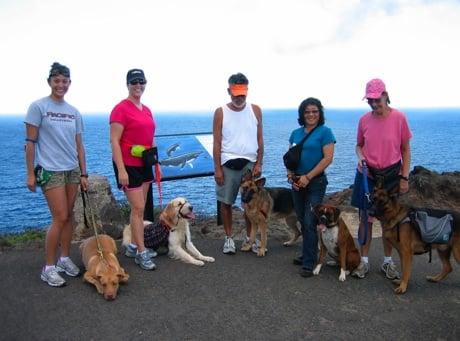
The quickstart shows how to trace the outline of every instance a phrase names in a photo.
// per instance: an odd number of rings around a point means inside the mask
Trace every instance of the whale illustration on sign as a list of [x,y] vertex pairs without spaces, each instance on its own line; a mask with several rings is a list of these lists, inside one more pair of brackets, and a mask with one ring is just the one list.
[[164,166],[178,167],[183,168],[188,164],[193,169],[193,162],[199,155],[203,153],[202,151],[198,151],[186,153],[179,155],[175,156],[171,156],[173,152],[179,149],[179,145],[180,144],[176,143],[167,148],[167,153],[168,157],[166,159],[160,160],[161,165]]

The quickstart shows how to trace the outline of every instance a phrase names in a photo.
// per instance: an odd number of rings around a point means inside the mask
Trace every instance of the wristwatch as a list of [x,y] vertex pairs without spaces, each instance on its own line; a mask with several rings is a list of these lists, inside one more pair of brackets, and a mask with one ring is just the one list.
[[83,173],[79,176],[81,177],[88,178],[88,174],[87,173]]

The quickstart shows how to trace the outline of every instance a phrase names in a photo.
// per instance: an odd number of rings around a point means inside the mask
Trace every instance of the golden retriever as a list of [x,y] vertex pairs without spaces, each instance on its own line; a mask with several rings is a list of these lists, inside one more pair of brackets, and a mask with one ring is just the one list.
[[[191,235],[189,225],[189,220],[194,218],[193,207],[186,199],[179,197],[169,202],[165,208],[160,214],[158,222],[154,224],[148,221],[144,221],[144,245],[155,250],[160,246],[167,246],[169,250],[167,255],[171,258],[180,260],[186,263],[202,266],[207,262],[214,262],[215,258],[202,255],[194,245],[191,239]],[[123,240],[122,245],[127,246],[131,241],[131,228],[128,224],[123,231]]]
[[117,248],[114,239],[107,235],[99,235],[98,239],[102,252],[102,258],[98,250],[96,238],[93,236],[83,241],[80,246],[82,258],[86,271],[82,279],[94,285],[99,293],[103,295],[106,300],[113,300],[116,298],[119,286],[119,283],[127,283],[129,276],[120,265],[116,256]]

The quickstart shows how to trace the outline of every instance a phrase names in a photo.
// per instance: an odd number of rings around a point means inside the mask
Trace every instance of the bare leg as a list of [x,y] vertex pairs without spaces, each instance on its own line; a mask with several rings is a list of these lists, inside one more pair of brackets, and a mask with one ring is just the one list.
[[57,258],[57,251],[58,245],[61,239],[61,235],[70,218],[70,213],[69,215],[65,185],[47,190],[44,194],[48,204],[52,218],[52,223],[49,228],[46,235],[45,249],[46,259],[46,265],[55,265]]
[[64,224],[63,229],[61,233],[60,240],[61,256],[64,257],[69,256],[72,237],[73,235],[73,229],[74,217],[73,210],[78,190],[79,184],[67,184],[65,187],[67,202],[68,218]]
[[[364,257],[368,257],[369,252],[372,239],[372,229],[373,225],[370,221],[368,224],[369,229],[368,230],[368,234],[366,243],[362,246],[360,248],[361,256]],[[360,228],[364,228],[363,223],[364,222],[360,222]]]
[[226,236],[231,237],[232,233],[232,206],[222,202],[220,203],[221,209],[221,213],[224,229]]
[[131,208],[130,220],[130,224],[132,233],[132,242],[137,245],[139,253],[145,251],[144,238],[144,229],[143,220],[145,205],[146,193],[145,186],[148,192],[148,185],[144,184],[141,190],[127,191],[125,193]]

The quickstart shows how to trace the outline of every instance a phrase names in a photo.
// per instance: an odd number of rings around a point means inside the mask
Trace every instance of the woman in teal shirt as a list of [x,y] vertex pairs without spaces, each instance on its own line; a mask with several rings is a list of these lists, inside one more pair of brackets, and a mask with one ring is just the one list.
[[290,146],[297,144],[304,138],[306,134],[312,132],[303,145],[300,162],[297,168],[294,172],[288,170],[288,181],[292,184],[293,192],[292,192],[297,218],[301,225],[303,238],[302,255],[294,259],[294,263],[302,266],[300,275],[304,277],[311,277],[313,274],[313,269],[317,262],[318,241],[316,228],[317,222],[312,209],[323,200],[328,182],[324,170],[332,163],[334,150],[335,138],[330,128],[324,125],[325,120],[324,115],[324,109],[321,103],[318,99],[310,97],[304,100],[300,105],[298,111],[298,122],[301,127],[293,130],[289,139]]

